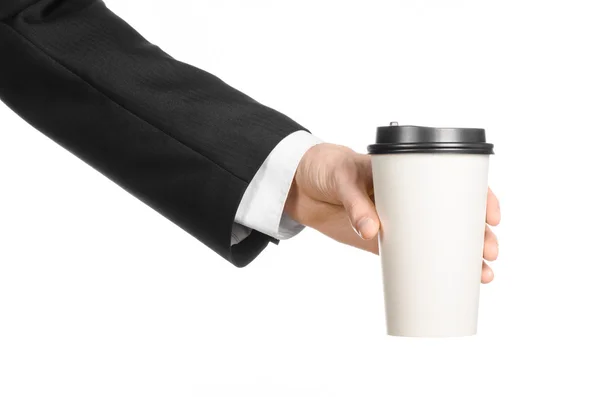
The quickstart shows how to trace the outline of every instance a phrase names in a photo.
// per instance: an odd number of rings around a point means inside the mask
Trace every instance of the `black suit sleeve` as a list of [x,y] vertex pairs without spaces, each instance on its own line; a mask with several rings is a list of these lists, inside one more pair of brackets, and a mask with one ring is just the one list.
[[227,260],[240,267],[252,261],[268,244],[269,238],[255,231],[240,244],[230,246],[231,230],[239,203],[250,181],[270,152],[286,135],[304,128],[284,115],[262,105],[208,73],[178,61],[147,41],[98,0],[0,0],[0,99],[32,125],[198,239]]

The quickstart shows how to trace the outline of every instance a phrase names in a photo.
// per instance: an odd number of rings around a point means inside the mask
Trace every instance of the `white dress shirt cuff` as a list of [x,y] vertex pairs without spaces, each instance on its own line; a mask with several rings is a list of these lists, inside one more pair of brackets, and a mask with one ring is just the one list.
[[303,230],[304,226],[294,221],[283,212],[285,203],[298,166],[300,161],[308,149],[317,144],[322,143],[320,139],[305,131],[297,131],[284,138],[269,155],[250,183],[238,208],[232,233],[232,245],[241,241],[249,235],[251,230],[255,230],[279,240],[289,239]]

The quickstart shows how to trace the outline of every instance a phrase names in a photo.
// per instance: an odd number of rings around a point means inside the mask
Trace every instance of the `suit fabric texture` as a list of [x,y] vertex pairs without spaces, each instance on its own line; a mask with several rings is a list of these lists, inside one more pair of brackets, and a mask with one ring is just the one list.
[[238,244],[231,246],[231,233],[237,208],[249,183],[268,155],[283,138],[296,131],[306,129],[286,116],[257,102],[211,74],[176,60],[145,39],[98,0],[2,0],[0,4],[0,99],[30,124],[205,244],[228,261],[239,267],[247,265],[266,247],[271,238],[256,231]]

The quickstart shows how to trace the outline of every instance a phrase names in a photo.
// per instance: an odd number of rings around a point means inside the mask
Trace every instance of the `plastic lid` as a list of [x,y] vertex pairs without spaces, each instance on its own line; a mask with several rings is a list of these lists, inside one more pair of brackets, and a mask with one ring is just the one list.
[[393,122],[389,126],[377,127],[376,143],[368,146],[368,153],[373,154],[408,153],[446,153],[479,154],[489,155],[493,154],[493,144],[487,143],[484,129],[468,128],[437,128],[417,126],[401,126]]

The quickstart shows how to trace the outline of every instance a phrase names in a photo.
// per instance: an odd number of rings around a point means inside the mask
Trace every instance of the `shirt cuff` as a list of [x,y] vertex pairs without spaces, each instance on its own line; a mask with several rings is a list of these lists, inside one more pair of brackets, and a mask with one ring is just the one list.
[[284,206],[293,180],[300,161],[308,149],[317,144],[322,143],[320,139],[305,131],[301,130],[293,133],[284,138],[272,151],[262,165],[250,183],[241,201],[236,214],[234,227],[232,233],[232,245],[238,243],[248,236],[253,229],[278,240],[288,239],[298,234],[305,227],[292,219],[283,212]]

